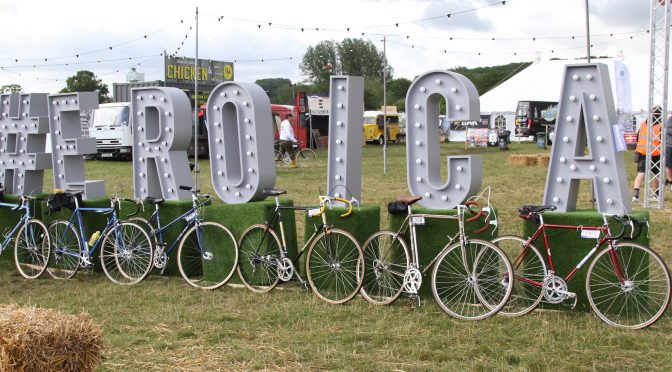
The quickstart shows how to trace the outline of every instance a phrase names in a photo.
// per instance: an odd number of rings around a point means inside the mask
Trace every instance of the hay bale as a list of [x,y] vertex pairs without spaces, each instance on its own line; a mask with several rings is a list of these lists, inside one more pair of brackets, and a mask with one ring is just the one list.
[[537,157],[533,155],[512,155],[507,158],[506,164],[508,165],[517,166],[529,166],[536,165],[537,163]]
[[14,304],[0,306],[0,371],[91,371],[100,364],[100,356],[102,349],[102,333],[99,327],[94,324],[86,314],[72,315],[64,314],[57,311],[32,307],[22,307]]
[[541,154],[543,155],[538,155],[537,161],[537,165],[540,167],[548,168],[550,161],[550,155],[546,154]]

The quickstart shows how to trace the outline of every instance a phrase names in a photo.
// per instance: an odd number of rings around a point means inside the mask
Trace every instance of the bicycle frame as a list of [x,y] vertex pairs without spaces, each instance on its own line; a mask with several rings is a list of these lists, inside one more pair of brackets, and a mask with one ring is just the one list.
[[[101,244],[105,235],[107,234],[110,229],[114,228],[116,233],[117,223],[118,221],[116,209],[115,207],[103,208],[98,208],[80,207],[77,198],[75,198],[76,207],[72,214],[64,231],[67,231],[70,227],[75,224],[80,236],[80,242],[83,248],[82,266],[86,266],[92,264],[89,260],[92,254],[94,254]],[[97,213],[112,213],[112,217],[108,218],[105,226],[91,248],[89,249],[89,245],[86,239],[86,232],[84,223],[81,216],[81,212],[85,212],[87,211]],[[72,255],[72,253],[64,252],[63,253]],[[117,234],[115,234],[115,240],[116,238]]]
[[[149,233],[150,237],[158,236],[158,241],[160,245],[165,245],[163,238],[163,233],[171,229],[180,222],[185,221],[187,224],[180,233],[179,235],[165,252],[166,254],[170,254],[190,228],[195,225],[200,226],[200,220],[198,217],[198,206],[193,206],[186,212],[174,219],[165,226],[161,226],[159,209],[158,204],[154,211],[147,220],[150,226],[152,221],[155,221],[157,228]],[[202,238],[199,231],[197,236],[199,243]]]
[[3,240],[0,246],[0,254],[5,250],[11,241],[15,236],[22,225],[23,226],[31,217],[29,202],[22,202],[22,204],[16,204],[0,202],[0,207],[9,207],[17,210],[18,211],[24,210],[25,212],[20,218],[16,225],[5,235]]

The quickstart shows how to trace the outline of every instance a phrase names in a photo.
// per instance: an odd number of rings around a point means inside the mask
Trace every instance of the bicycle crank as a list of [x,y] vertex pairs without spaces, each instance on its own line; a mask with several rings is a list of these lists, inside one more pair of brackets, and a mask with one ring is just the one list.
[[558,304],[570,298],[574,300],[574,307],[577,301],[576,294],[567,290],[567,285],[565,281],[561,278],[555,275],[549,275],[545,278],[542,289],[544,297],[547,302],[554,304]]
[[155,253],[154,260],[154,267],[161,269],[161,273],[162,275],[167,265],[168,257],[162,247],[159,247]]
[[410,268],[405,271],[403,285],[404,291],[413,294],[417,294],[421,286],[422,282],[422,275],[420,271],[416,268]]
[[294,266],[291,260],[286,257],[277,260],[277,272],[278,276],[281,280],[285,282],[290,281],[294,274]]

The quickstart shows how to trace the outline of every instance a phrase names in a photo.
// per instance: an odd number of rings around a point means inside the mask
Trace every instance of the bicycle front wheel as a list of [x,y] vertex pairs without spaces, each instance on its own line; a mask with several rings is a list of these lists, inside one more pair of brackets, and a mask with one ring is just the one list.
[[646,327],[656,322],[664,313],[670,303],[670,274],[668,268],[659,255],[649,248],[635,243],[621,243],[610,249],[602,250],[595,258],[588,269],[586,281],[586,291],[590,306],[600,319],[610,325],[623,328],[638,329]]
[[365,273],[361,292],[363,297],[368,301],[374,304],[381,305],[390,304],[398,298],[403,290],[404,274],[409,265],[410,261],[409,251],[405,241],[395,233],[388,231],[379,231],[372,235],[365,243],[363,247],[364,260],[365,264]]
[[342,304],[353,298],[360,290],[364,273],[364,259],[362,251],[355,238],[344,230],[333,228],[323,232],[311,243],[306,259],[306,272],[308,281],[312,289],[319,298],[331,304]]
[[47,271],[54,279],[70,279],[75,275],[80,266],[82,251],[83,248],[80,237],[74,225],[64,220],[56,220],[49,225],[48,232],[50,236],[51,248],[51,256]]
[[47,268],[48,263],[50,256],[50,251],[51,245],[48,230],[44,223],[36,219],[29,219],[16,235],[14,254],[16,267],[20,275],[27,279],[35,279],[41,276]]
[[521,237],[515,236],[501,236],[492,240],[492,243],[501,249],[511,260],[514,272],[515,281],[513,291],[511,296],[507,303],[499,313],[506,316],[522,316],[534,310],[539,304],[543,297],[543,284],[546,274],[546,264],[541,254],[533,244],[526,245],[527,241]]
[[216,289],[227,283],[235,271],[238,263],[238,249],[236,241],[232,233],[224,226],[215,222],[202,222],[191,227],[181,240],[177,253],[177,264],[181,275],[188,284],[195,288],[208,289]]
[[153,248],[149,237],[144,227],[134,223],[125,221],[117,223],[116,227],[109,229],[105,234],[102,242],[100,256],[102,268],[106,276],[113,282],[117,284],[134,284],[143,280],[149,273],[153,267]]
[[245,286],[252,291],[261,293],[270,291],[276,286],[279,280],[278,269],[278,261],[282,256],[281,254],[280,241],[275,231],[271,229],[268,225],[260,224],[256,224],[251,226],[243,232],[238,244],[239,248],[239,260],[237,269],[239,277]]
[[295,156],[296,161],[299,166],[309,166],[314,165],[317,161],[317,155],[313,150],[308,148],[304,148],[297,152]]
[[511,295],[513,287],[513,282],[504,278],[512,278],[513,272],[509,259],[501,250],[491,243],[480,240],[472,239],[462,248],[460,242],[455,243],[447,247],[438,257],[432,272],[432,289],[435,299],[443,311],[454,317],[464,320],[482,320],[494,315],[502,309]]

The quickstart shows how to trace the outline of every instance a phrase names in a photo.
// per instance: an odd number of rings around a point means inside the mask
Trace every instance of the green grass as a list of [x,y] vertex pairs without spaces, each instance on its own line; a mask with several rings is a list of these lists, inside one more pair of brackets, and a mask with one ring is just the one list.
[[[6,251],[0,267],[0,303],[31,304],[72,313],[85,311],[103,327],[106,346],[102,370],[144,371],[178,370],[488,370],[542,371],[547,370],[668,370],[672,364],[672,322],[669,314],[648,330],[640,331],[623,331],[608,327],[591,314],[568,311],[538,311],[521,318],[496,317],[482,322],[459,322],[441,312],[431,299],[424,300],[422,308],[412,310],[404,299],[389,307],[375,307],[358,298],[343,306],[331,306],[292,285],[261,296],[235,286],[212,292],[191,289],[178,277],[151,277],[138,285],[129,287],[115,286],[98,274],[78,273],[74,280],[63,282],[46,279],[27,281],[21,279],[7,261],[12,251]],[[483,185],[493,187],[492,202],[499,210],[500,234],[522,233],[522,225],[514,209],[523,204],[541,204],[547,168],[504,166],[509,154],[543,152],[532,144],[512,144],[508,152],[491,149],[463,149],[462,144],[442,145],[442,155],[479,154],[483,156]],[[381,226],[389,226],[385,205],[399,195],[407,194],[404,147],[388,146],[388,174],[383,174],[382,147],[368,145],[364,150],[362,203],[381,206]],[[285,189],[295,205],[316,205],[318,194],[326,188],[326,151],[319,151],[319,165],[308,169],[278,168],[276,187]],[[123,195],[132,196],[130,162],[86,162],[87,179],[106,179],[108,193],[123,184]],[[651,244],[668,262],[672,262],[672,237],[669,233],[672,208],[651,211]],[[582,184],[578,208],[589,208],[590,189]],[[212,193],[207,162],[203,162],[203,190]],[[303,237],[303,215],[296,214],[298,236]],[[634,178],[634,164],[627,161],[629,186]],[[51,185],[50,175],[45,178],[45,185]],[[666,204],[672,203],[668,193]]]

